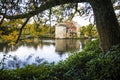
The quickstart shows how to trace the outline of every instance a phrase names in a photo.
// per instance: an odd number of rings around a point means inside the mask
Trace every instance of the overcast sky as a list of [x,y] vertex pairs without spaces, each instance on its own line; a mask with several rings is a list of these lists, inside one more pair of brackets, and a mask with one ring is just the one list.
[[[89,19],[85,19],[79,16],[77,16],[73,18],[73,21],[77,22],[79,25],[84,26],[90,24]],[[92,19],[93,20],[93,19]],[[93,21],[92,22],[93,22]]]

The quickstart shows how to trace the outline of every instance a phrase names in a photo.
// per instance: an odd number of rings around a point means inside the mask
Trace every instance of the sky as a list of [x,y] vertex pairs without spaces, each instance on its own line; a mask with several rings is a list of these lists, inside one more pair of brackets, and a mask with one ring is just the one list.
[[[78,24],[82,26],[86,26],[86,25],[90,24],[89,19],[90,18],[86,19],[84,18],[79,16],[75,16],[73,19],[73,21],[77,22]],[[117,2],[112,5],[115,6],[119,5],[120,7],[120,1]],[[119,15],[120,14],[120,10],[115,10],[116,15]],[[79,3],[80,6],[86,6],[82,3]],[[94,17],[92,17],[91,20],[92,24],[94,20]],[[93,14],[93,12],[90,13]],[[90,16],[89,15],[89,17],[90,17]],[[119,20],[120,22],[120,19]]]
[[89,19],[85,19],[79,16],[75,16],[73,19],[73,21],[77,22],[80,26],[85,26],[89,24],[90,24]]
[[[90,24],[89,19],[88,17],[87,19],[79,16],[75,16],[72,20],[72,21],[76,22],[81,26],[85,26]],[[31,18],[30,23],[33,23],[34,19],[33,21],[33,18]],[[57,24],[53,22],[52,24],[54,25]],[[93,23],[93,18],[91,18],[92,20]]]

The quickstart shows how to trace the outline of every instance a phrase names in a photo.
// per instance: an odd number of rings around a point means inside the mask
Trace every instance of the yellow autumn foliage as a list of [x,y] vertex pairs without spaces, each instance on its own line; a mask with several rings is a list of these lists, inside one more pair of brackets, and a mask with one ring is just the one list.
[[16,31],[14,31],[8,35],[2,35],[1,37],[3,41],[8,42],[15,42],[17,38],[18,34],[18,32]]

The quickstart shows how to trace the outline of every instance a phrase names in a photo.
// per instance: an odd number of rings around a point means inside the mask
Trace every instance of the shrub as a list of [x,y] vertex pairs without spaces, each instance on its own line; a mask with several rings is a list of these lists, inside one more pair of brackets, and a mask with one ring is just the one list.
[[119,79],[120,74],[119,70],[120,72],[120,45],[116,45],[118,46],[114,46],[105,54],[99,54],[99,56],[94,59],[90,60],[87,64],[87,69],[86,80],[88,79],[91,80],[119,80],[120,78]]

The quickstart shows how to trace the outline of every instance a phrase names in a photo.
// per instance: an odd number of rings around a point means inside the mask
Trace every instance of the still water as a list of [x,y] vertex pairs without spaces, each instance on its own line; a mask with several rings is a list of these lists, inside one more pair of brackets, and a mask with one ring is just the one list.
[[61,60],[65,60],[70,55],[74,54],[74,52],[81,51],[84,46],[85,42],[81,41],[82,40],[69,39],[65,39],[49,40],[43,40],[33,39],[33,40],[25,42],[20,42],[18,45],[14,46],[8,46],[4,44],[0,44],[0,68],[11,69],[20,68],[30,64],[37,65],[41,63],[46,61],[47,62],[49,63],[54,62],[56,63],[60,61]]

